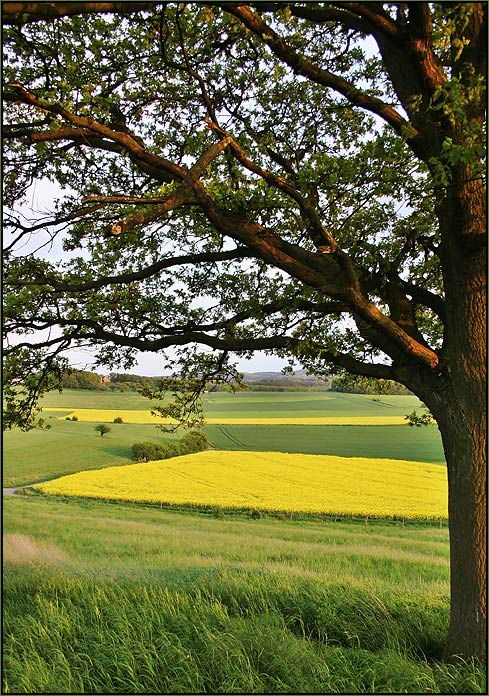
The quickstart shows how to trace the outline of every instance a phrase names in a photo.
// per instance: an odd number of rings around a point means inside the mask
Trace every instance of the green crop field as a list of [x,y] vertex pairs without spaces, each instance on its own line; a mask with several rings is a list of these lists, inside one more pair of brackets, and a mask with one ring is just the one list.
[[309,426],[288,424],[290,425],[208,425],[205,429],[213,446],[218,449],[278,451],[294,453],[327,454],[350,457],[382,457],[445,464],[441,440],[438,429],[434,426],[423,428],[412,428],[404,425],[386,426]]
[[[445,463],[438,429],[434,426],[420,429],[402,425],[377,426],[303,425],[257,425],[253,419],[275,416],[328,417],[401,417],[419,406],[418,398],[409,396],[382,396],[380,403],[369,396],[319,392],[266,392],[239,392],[235,394],[220,393],[204,394],[204,405],[206,416],[218,419],[224,414],[231,418],[246,418],[250,425],[218,424],[205,426],[211,442],[216,449],[236,450],[240,449],[387,458]],[[70,422],[65,419],[77,409],[94,409],[98,411],[114,411],[106,421],[111,423],[115,414],[133,410],[151,421],[151,401],[133,392],[96,392],[84,390],[67,390],[48,394],[43,399],[44,416],[51,427],[49,431],[5,432],[3,479],[5,486],[19,486],[42,481],[82,470],[127,464],[133,459],[131,447],[135,442],[148,441],[159,442],[181,436],[164,434],[153,425],[142,423],[113,424],[111,432],[103,437],[94,431],[94,424],[104,420]],[[50,407],[64,409],[60,411],[49,411]]]
[[140,424],[113,424],[111,432],[102,437],[94,429],[94,423],[73,422],[64,420],[47,420],[52,426],[50,430],[34,430],[27,432],[16,430],[4,433],[4,445],[3,478],[4,486],[20,486],[51,479],[63,475],[87,469],[95,469],[110,466],[116,466],[129,463],[133,457],[131,448],[134,443],[144,441],[152,441],[159,442],[180,436],[163,435],[155,426]]
[[[25,495],[4,497],[4,693],[485,693],[485,669],[475,664],[444,665],[439,661],[447,632],[449,609],[449,551],[447,523],[396,522],[313,519],[285,514],[267,518],[255,510],[233,514],[216,505],[213,513],[167,510],[149,505],[42,496],[25,488]],[[399,418],[421,406],[415,397],[380,397],[325,393],[246,393],[204,395],[205,414],[217,421],[205,427],[214,449],[315,454],[390,460],[391,471],[415,461],[444,465],[438,428],[411,428],[406,425],[258,425],[264,418]],[[95,421],[67,421],[65,416],[79,409],[142,414],[150,408],[149,402],[135,393],[69,391],[46,395],[43,406],[50,430],[4,434],[4,485],[21,486],[77,472],[131,464],[133,443],[145,441],[160,442],[175,438],[146,423],[109,423],[112,430],[103,437],[94,430]],[[222,423],[223,417],[245,420],[245,424]]]

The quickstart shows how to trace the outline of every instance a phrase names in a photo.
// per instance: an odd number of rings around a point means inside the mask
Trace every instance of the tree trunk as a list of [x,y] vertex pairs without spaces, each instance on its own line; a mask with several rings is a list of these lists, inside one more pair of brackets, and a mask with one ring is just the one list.
[[450,401],[444,405],[444,415],[437,418],[444,446],[448,470],[448,494],[450,549],[450,585],[451,591],[449,636],[445,647],[444,658],[450,661],[459,656],[467,659],[473,657],[485,660],[487,635],[486,624],[486,481],[485,418],[479,407],[477,396],[466,387],[464,398],[453,389],[446,394]]
[[431,392],[425,387],[424,399],[437,421],[442,437],[448,470],[448,495],[450,542],[451,594],[450,625],[444,658],[451,661],[458,656],[467,659],[474,657],[485,661],[487,652],[486,605],[486,526],[487,520],[486,497],[487,472],[486,467],[487,408],[486,397],[486,254],[481,239],[485,233],[485,195],[481,189],[471,196],[466,185],[452,189],[457,195],[448,196],[438,210],[442,239],[441,252],[445,284],[446,318],[442,362],[444,387]]

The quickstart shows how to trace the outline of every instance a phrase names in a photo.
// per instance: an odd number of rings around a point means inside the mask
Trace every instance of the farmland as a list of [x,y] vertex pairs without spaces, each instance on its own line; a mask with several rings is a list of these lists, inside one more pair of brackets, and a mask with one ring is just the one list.
[[36,489],[48,494],[183,505],[210,508],[288,512],[307,512],[319,514],[414,518],[447,518],[447,490],[445,469],[439,466],[398,460],[334,457],[328,456],[263,452],[241,452],[207,451],[162,461],[82,472],[40,485]]
[[[4,444],[4,483],[22,485],[74,474],[102,485],[112,502],[95,497],[44,496],[28,489],[25,496],[4,497],[4,644],[4,691],[19,693],[52,692],[75,693],[358,693],[483,693],[485,672],[473,664],[441,665],[440,658],[447,630],[449,581],[448,528],[437,519],[445,516],[445,467],[437,429],[390,425],[259,424],[265,418],[399,418],[420,406],[414,397],[382,397],[380,402],[368,397],[319,393],[209,394],[204,403],[210,422],[205,428],[215,450],[149,464],[131,464],[131,445],[138,440],[158,442],[181,437],[160,432],[151,421],[147,401],[132,393],[66,392],[46,396],[43,416],[52,428],[43,431],[6,433]],[[366,506],[337,519],[265,514],[267,510],[307,512],[312,493],[299,486],[326,488],[321,477],[334,471],[337,488],[328,492],[337,503],[348,490],[354,495],[372,485]],[[139,494],[140,503],[116,502],[107,487],[124,481],[123,472],[148,472],[154,488],[161,492],[155,502]],[[206,468],[214,473],[214,499],[179,509]],[[392,499],[396,491],[404,501],[406,522],[377,519],[390,513],[374,507]],[[185,495],[167,508],[154,505],[164,489]],[[112,430],[102,438],[93,429],[103,411]],[[82,409],[97,409],[91,420],[66,421]],[[240,493],[248,498],[226,506],[225,496]],[[282,507],[265,498],[282,492]],[[142,479],[125,482],[141,493]],[[223,479],[232,469],[235,476],[226,489]],[[128,422],[127,413],[140,413],[139,422]],[[63,486],[71,476],[46,486]],[[111,425],[116,411],[124,422]],[[355,523],[354,512],[369,518]],[[229,425],[223,418],[247,421]],[[437,517],[429,524],[415,518]],[[258,474],[268,470],[268,481]],[[390,477],[392,490],[384,490]]]
[[[401,459],[445,464],[438,430],[434,427],[420,429],[399,425],[345,425],[257,424],[258,419],[280,415],[289,418],[349,418],[394,417],[401,419],[420,404],[415,397],[382,397],[382,403],[360,395],[317,393],[245,393],[205,395],[204,405],[207,417],[219,422],[205,425],[212,447],[223,450],[279,451],[295,453]],[[82,470],[122,465],[132,460],[131,444],[140,441],[160,441],[180,437],[161,433],[156,426],[156,419],[151,415],[149,401],[135,393],[116,393],[67,390],[61,393],[52,393],[45,396],[43,416],[51,427],[48,431],[7,432],[4,441],[4,486],[19,486],[42,481]],[[112,423],[116,416],[123,417],[123,424],[113,424],[111,433],[101,439],[93,430],[95,423],[104,422]],[[93,409],[90,418],[95,420],[73,422],[65,420],[83,409]],[[127,412],[139,414],[138,422],[127,422]],[[225,424],[221,421],[231,417],[242,421],[238,424]],[[95,413],[106,416],[104,420],[95,417]]]

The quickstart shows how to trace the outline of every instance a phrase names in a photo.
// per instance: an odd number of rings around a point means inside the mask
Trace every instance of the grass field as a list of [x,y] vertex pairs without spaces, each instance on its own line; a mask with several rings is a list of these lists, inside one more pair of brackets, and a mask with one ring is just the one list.
[[[250,419],[276,417],[286,418],[345,417],[361,417],[402,416],[419,407],[420,403],[416,396],[385,396],[377,397],[328,392],[259,392],[244,391],[234,393],[214,392],[203,395],[203,404],[206,416],[213,419],[224,418]],[[78,409],[145,411],[151,411],[151,401],[134,392],[118,392],[106,391],[96,392],[84,390],[66,390],[61,393],[53,392],[46,394],[41,402],[44,409],[67,409],[67,411]]]
[[235,450],[252,450],[294,452],[312,454],[328,454],[342,456],[386,457],[392,459],[404,459],[434,463],[445,464],[440,435],[437,427],[413,428],[405,425],[384,427],[380,426],[332,426],[323,427],[292,425],[270,425],[266,427],[255,425],[208,425],[205,429],[213,446],[218,449]]
[[[485,669],[473,664],[444,665],[440,661],[449,618],[449,550],[447,525],[391,521],[317,520],[299,515],[255,518],[257,482],[247,491],[256,497],[239,513],[231,513],[216,504],[214,512],[179,511],[152,505],[32,495],[4,497],[4,693],[486,693]],[[400,418],[420,405],[415,397],[370,397],[321,393],[252,393],[204,395],[207,416],[218,420],[205,426],[212,444],[228,462],[256,451],[276,461],[278,452],[299,453],[295,466],[305,454],[332,455],[341,463],[345,489],[353,490],[368,466],[348,473],[353,461],[339,457],[367,457],[372,467],[369,478],[378,494],[387,479],[408,470],[408,475],[396,488],[405,499],[417,467],[431,472],[431,481],[445,478],[444,458],[437,428],[414,429],[404,425],[283,425],[284,418]],[[146,423],[113,424],[104,438],[94,431],[94,421],[69,422],[61,417],[82,408],[122,413],[148,411],[148,401],[133,393],[69,391],[47,395],[43,403],[51,430],[4,434],[4,480],[7,485],[23,485],[89,469],[87,476],[109,475],[117,481],[132,459],[131,444],[143,441],[159,442],[175,438]],[[233,490],[251,485],[251,472],[242,470]],[[185,456],[162,463],[182,473]],[[390,467],[374,479],[372,472],[388,457]],[[279,418],[283,424],[257,425],[264,418]],[[318,473],[317,466],[303,472],[302,482]],[[198,476],[197,469],[186,480],[186,493]],[[223,424],[222,418],[242,419],[246,424]],[[433,489],[419,495],[434,504]],[[275,472],[285,489],[284,469]],[[288,502],[300,493],[284,491]]]
[[171,505],[238,510],[254,509],[267,512],[307,513],[332,515],[417,518],[447,518],[447,490],[446,469],[437,465],[399,460],[335,457],[322,455],[292,454],[269,452],[242,452],[206,451],[166,460],[78,473],[35,487],[47,495],[88,497],[136,502],[150,502]]
[[484,669],[470,664],[442,665],[439,661],[447,629],[449,578],[447,529],[378,523],[367,526],[352,523],[288,522],[275,519],[221,518],[100,502],[13,497],[5,500],[4,693],[485,693]]

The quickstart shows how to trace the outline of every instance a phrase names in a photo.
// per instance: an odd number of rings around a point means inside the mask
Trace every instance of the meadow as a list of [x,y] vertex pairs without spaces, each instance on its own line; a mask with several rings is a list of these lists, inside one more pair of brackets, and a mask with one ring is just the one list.
[[4,693],[484,693],[484,670],[475,664],[443,665],[439,661],[447,628],[449,578],[447,528],[375,522],[367,527],[350,522],[287,521],[188,514],[140,506],[124,506],[102,502],[14,496],[5,499]]
[[[485,669],[476,663],[442,664],[440,660],[448,624],[449,602],[449,553],[447,525],[374,519],[364,520],[256,515],[256,504],[236,513],[221,506],[183,511],[149,504],[42,495],[27,488],[24,495],[4,497],[4,693],[485,693]],[[403,425],[258,425],[258,418],[400,417],[420,406],[415,397],[363,397],[318,393],[206,394],[208,416],[246,419],[247,424],[211,423],[205,429],[223,459],[283,452],[339,457],[366,457],[379,467],[381,458],[391,460],[380,477],[407,469],[408,479],[419,465],[440,479],[446,474],[437,428],[416,429]],[[94,431],[94,421],[66,421],[66,415],[83,408],[123,412],[148,411],[148,402],[134,393],[67,392],[45,397],[46,416],[51,430],[7,433],[4,442],[5,481],[32,483],[88,470],[88,475],[120,474],[131,461],[131,445],[137,441],[161,441],[173,437],[144,422],[115,424],[104,438]],[[351,489],[360,475],[358,468],[343,479]],[[182,469],[184,456],[165,462]]]

